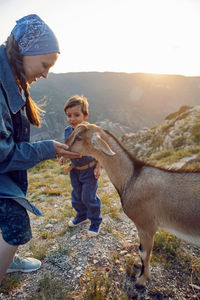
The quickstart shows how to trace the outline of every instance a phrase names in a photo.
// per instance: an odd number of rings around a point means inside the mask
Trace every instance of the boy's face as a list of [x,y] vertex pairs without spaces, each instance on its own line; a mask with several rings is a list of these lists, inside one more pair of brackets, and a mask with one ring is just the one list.
[[76,128],[76,126],[84,121],[88,118],[88,114],[84,115],[81,109],[81,107],[80,105],[76,105],[76,106],[71,107],[66,110],[66,112],[67,120],[70,126],[74,129]]

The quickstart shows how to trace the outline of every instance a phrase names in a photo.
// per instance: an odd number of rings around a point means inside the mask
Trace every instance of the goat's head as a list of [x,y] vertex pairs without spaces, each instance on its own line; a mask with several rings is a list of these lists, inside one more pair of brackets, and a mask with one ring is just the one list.
[[95,153],[99,152],[103,152],[105,154],[109,156],[114,156],[115,154],[105,140],[106,134],[102,128],[93,124],[91,124],[87,122],[84,122],[79,125],[76,128],[66,141],[66,143],[69,147],[70,151],[78,152],[79,153],[83,155],[90,155],[95,157]]

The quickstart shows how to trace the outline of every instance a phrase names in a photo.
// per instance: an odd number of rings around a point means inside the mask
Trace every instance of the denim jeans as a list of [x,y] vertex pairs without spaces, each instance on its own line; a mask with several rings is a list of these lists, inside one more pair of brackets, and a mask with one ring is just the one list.
[[85,170],[80,170],[72,169],[70,172],[70,176],[71,182],[73,189],[72,194],[72,206],[76,211],[76,218],[81,221],[87,218],[90,220],[92,225],[100,225],[102,221],[101,212],[101,202],[99,198],[96,193],[98,186],[98,182],[94,176],[94,166]]

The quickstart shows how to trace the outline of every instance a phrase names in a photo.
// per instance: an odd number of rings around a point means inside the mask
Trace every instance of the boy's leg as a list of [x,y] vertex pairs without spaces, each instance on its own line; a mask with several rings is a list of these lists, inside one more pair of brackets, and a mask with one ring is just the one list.
[[76,221],[79,223],[87,219],[87,208],[84,204],[81,199],[82,191],[82,184],[79,180],[79,171],[75,170],[72,170],[70,173],[71,184],[72,184],[73,189],[71,194],[72,198],[72,206],[75,210],[76,212],[75,223]]
[[91,222],[91,226],[93,226],[98,228],[102,221],[101,212],[101,202],[99,198],[96,193],[98,187],[97,180],[92,178],[89,182],[84,183],[82,189],[82,201],[85,205],[87,208],[87,216],[88,218]]
[[19,246],[14,246],[10,245],[4,241],[1,235],[0,236],[0,284],[2,280],[4,275],[5,274],[7,269],[12,261],[15,253],[18,247]]

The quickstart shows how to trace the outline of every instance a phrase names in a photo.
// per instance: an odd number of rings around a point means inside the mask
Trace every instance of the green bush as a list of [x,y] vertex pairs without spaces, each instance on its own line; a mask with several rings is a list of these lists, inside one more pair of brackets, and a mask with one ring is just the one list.
[[184,112],[185,112],[192,108],[192,106],[184,105],[186,106],[179,107],[181,108],[177,111],[172,113],[167,116],[166,116],[165,120],[169,120],[173,119],[177,117]]
[[159,257],[163,263],[166,268],[168,268],[172,262],[173,263],[176,259],[177,261],[179,253],[181,250],[181,241],[176,237],[163,230],[159,230],[159,231],[155,236],[153,251],[153,253],[154,255]]
[[173,153],[169,150],[163,150],[165,151],[156,152],[158,153],[154,154],[155,155],[151,157],[151,160],[158,161],[164,158],[168,157]]
[[200,144],[200,124],[194,124],[191,129],[191,133],[192,141],[198,144]]
[[172,144],[174,148],[180,148],[182,145],[183,147],[186,141],[186,138],[183,136],[181,136],[176,139],[172,141]]
[[51,275],[45,275],[43,279],[39,281],[39,287],[37,293],[36,293],[32,296],[30,300],[53,300],[57,299],[61,300],[70,299],[68,290],[64,287],[63,288],[63,284],[62,280],[54,279],[51,278]]
[[171,123],[165,124],[164,124],[160,129],[161,134],[166,133],[168,132],[170,128],[174,126],[174,122],[169,122]]

